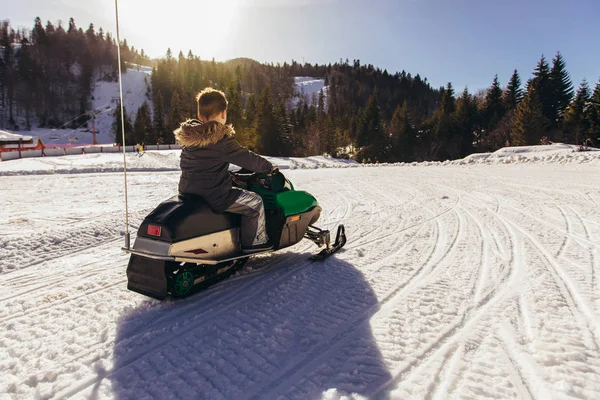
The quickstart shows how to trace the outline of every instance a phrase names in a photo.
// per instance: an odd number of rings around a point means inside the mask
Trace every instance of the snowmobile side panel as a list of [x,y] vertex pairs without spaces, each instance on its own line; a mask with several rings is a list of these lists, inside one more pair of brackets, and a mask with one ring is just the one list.
[[154,255],[158,255],[169,256],[170,243],[154,239],[150,239],[143,237],[138,236],[135,241],[133,248],[137,251],[142,253],[146,253]]
[[147,296],[162,300],[167,296],[167,283],[166,275],[167,261],[155,260],[135,255],[131,255],[127,269],[128,289]]
[[300,214],[289,216],[285,219],[285,223],[281,231],[277,248],[279,249],[291,246],[299,242],[303,237],[309,226],[318,220],[321,212],[321,207],[317,205],[308,211]]
[[169,256],[182,257],[192,257],[199,260],[206,260],[225,259],[233,257],[240,254],[240,228],[233,228],[231,229],[210,234],[183,241],[177,242],[172,244],[168,252]]

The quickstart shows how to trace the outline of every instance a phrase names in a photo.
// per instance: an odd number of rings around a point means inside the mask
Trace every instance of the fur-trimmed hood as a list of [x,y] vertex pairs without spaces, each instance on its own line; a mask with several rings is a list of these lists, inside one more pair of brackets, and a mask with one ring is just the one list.
[[174,131],[176,142],[183,147],[202,147],[216,143],[222,139],[225,135],[233,136],[235,133],[231,125],[224,125],[218,122],[214,121],[203,122],[196,119],[189,119],[179,125],[181,126]]

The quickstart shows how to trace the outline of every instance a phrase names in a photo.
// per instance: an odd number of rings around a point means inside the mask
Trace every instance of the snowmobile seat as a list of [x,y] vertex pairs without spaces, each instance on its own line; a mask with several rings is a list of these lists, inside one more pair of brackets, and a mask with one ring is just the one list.
[[177,195],[159,204],[159,205],[146,217],[138,230],[138,236],[152,239],[165,241],[173,243],[229,229],[240,226],[240,216],[232,213],[215,213],[200,197],[188,195]]

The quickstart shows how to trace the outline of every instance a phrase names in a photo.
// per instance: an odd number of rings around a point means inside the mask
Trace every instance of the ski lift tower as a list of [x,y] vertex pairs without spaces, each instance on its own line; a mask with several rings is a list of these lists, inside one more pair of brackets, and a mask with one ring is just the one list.
[[96,138],[96,134],[95,119],[95,114],[96,113],[92,112],[92,129],[93,141],[93,145],[97,145],[98,143]]
[[4,128],[5,126],[5,94],[4,79],[0,79],[0,128]]

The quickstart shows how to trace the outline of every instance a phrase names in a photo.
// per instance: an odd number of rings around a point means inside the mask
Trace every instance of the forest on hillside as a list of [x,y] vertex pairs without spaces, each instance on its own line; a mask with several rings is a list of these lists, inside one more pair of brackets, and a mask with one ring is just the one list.
[[[95,80],[116,80],[118,68],[116,40],[110,33],[105,33],[102,27],[97,30],[91,23],[85,32],[71,17],[66,28],[59,21],[56,25],[49,21],[44,25],[38,16],[31,30],[25,29],[13,29],[8,20],[0,21],[0,128],[15,130],[30,130],[34,121],[41,127],[56,128],[63,127],[74,128],[86,123],[90,119],[92,88]],[[140,55],[134,47],[130,48],[125,40],[121,45],[122,63],[131,62],[144,63],[149,61],[142,51]]]
[[[225,92],[229,101],[228,118],[235,128],[237,139],[244,145],[262,154],[276,156],[307,156],[326,153],[334,156],[353,157],[360,161],[383,162],[457,159],[475,152],[493,151],[501,147],[556,142],[600,145],[600,82],[591,87],[585,80],[575,89],[560,51],[550,60],[542,56],[525,83],[516,69],[504,87],[494,76],[489,89],[471,94],[467,88],[457,94],[451,83],[439,88],[432,88],[426,78],[403,71],[391,73],[359,60],[343,60],[325,65],[305,63],[262,64],[250,59],[236,59],[225,62],[202,60],[191,51],[174,56],[169,48],[163,59],[151,60],[124,41],[121,45],[123,62],[152,65],[152,108],[146,103],[137,110],[125,110],[126,141],[132,143],[172,143],[174,139],[172,132],[182,121],[196,116],[195,94],[209,85]],[[0,26],[0,113],[0,127],[12,127],[21,116],[29,126],[33,117],[42,126],[54,127],[78,117],[84,121],[89,107],[93,79],[117,80],[116,42],[110,34],[90,27],[85,32],[71,20],[67,31],[48,22],[45,28],[38,17],[31,32],[14,32],[7,21]],[[294,77],[305,76],[324,79],[327,89],[310,102],[291,103],[294,93]],[[121,116],[117,113],[114,126],[116,143],[121,141]]]

